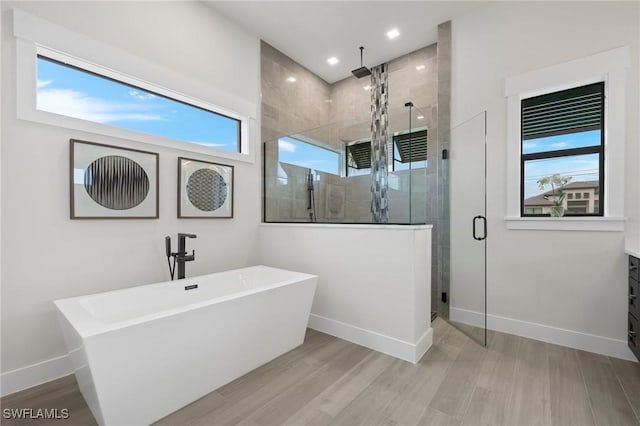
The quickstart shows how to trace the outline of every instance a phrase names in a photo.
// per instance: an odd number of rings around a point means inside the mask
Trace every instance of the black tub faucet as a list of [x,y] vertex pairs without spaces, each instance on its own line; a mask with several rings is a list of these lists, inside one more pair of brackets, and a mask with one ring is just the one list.
[[[169,236],[165,237],[166,253],[169,264],[171,278],[173,281],[173,275],[176,263],[177,263],[178,275],[177,279],[185,279],[185,263],[191,261],[195,261],[195,250],[192,250],[192,254],[188,255],[186,249],[186,238],[198,238],[195,234],[178,233],[178,253],[171,252],[171,239]],[[170,258],[173,257],[174,261],[172,270]]]

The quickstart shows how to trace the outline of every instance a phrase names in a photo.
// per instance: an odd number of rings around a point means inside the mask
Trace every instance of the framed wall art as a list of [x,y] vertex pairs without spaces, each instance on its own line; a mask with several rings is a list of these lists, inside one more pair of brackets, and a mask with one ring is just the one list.
[[233,218],[234,178],[234,170],[233,166],[180,157],[178,157],[178,218]]
[[159,217],[159,155],[155,153],[72,139],[70,143],[70,219],[151,219]]

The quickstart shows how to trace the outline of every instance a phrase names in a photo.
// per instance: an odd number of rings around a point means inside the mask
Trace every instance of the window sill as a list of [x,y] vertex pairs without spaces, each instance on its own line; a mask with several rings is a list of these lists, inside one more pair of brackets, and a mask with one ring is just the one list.
[[505,220],[507,229],[514,230],[546,230],[569,231],[594,231],[617,232],[624,231],[625,221],[625,217],[571,217],[553,218],[547,217],[543,218],[527,217],[506,217]]

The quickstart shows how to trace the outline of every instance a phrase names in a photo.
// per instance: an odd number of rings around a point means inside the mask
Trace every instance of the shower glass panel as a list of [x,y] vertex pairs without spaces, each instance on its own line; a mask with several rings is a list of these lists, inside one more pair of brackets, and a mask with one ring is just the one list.
[[[372,223],[371,204],[371,122],[341,122],[281,137],[264,143],[264,222],[368,223]],[[428,117],[418,108],[404,108],[388,111],[388,160],[387,195],[389,210],[389,224],[426,224],[426,209],[428,197],[426,181],[427,171]]]
[[486,112],[483,112],[443,133],[441,141],[449,144],[448,161],[444,161],[448,170],[448,177],[442,183],[449,186],[450,207],[450,291],[448,319],[455,325],[480,343],[486,346],[486,244],[487,232],[486,209]]

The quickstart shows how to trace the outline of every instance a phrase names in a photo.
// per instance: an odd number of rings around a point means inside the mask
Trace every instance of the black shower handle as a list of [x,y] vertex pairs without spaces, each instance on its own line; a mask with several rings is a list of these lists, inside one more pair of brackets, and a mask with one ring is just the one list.
[[[473,238],[476,240],[481,241],[487,238],[487,224],[486,217],[479,215],[474,217],[472,222],[473,226]],[[476,228],[476,224],[478,219],[481,219],[483,222],[483,235],[479,237],[477,235]]]

